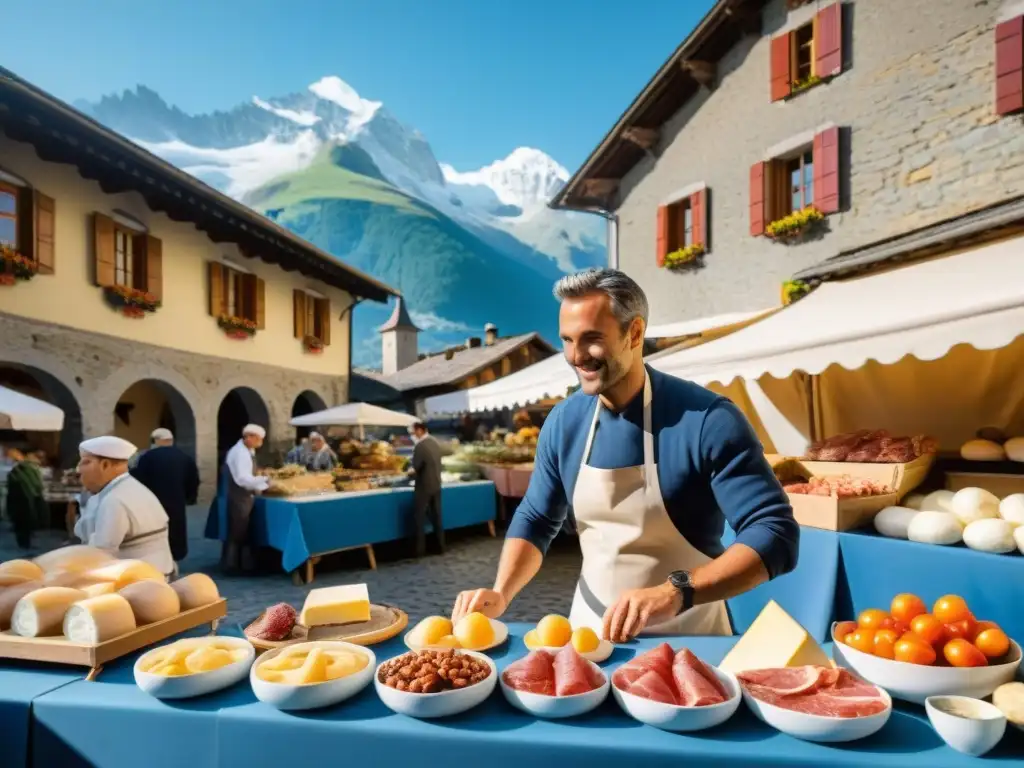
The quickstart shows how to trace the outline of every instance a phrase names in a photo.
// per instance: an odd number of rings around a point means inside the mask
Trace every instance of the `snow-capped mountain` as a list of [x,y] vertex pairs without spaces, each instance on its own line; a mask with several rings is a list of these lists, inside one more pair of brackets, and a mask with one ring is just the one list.
[[447,182],[456,186],[481,186],[489,188],[503,204],[519,207],[524,210],[531,210],[544,206],[570,177],[568,171],[545,153],[533,148],[519,147],[506,157],[476,171],[460,172],[445,163],[440,166]]

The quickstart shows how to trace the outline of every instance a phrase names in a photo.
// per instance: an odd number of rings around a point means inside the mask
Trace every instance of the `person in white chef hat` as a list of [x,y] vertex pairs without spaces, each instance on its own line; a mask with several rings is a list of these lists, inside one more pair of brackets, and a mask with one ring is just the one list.
[[262,446],[267,431],[257,424],[249,424],[242,429],[242,437],[228,452],[225,459],[226,475],[226,497],[228,525],[228,535],[223,554],[222,565],[226,571],[251,570],[252,566],[249,536],[249,523],[255,500],[255,494],[263,492],[269,485],[269,479],[255,476],[255,452]]
[[74,533],[83,543],[106,551],[119,558],[144,560],[169,577],[174,573],[174,563],[169,544],[168,517],[157,497],[128,473],[128,461],[136,452],[136,447],[126,440],[113,436],[101,436],[84,441],[79,445],[80,459],[78,470],[83,487],[92,495],[89,502],[75,526]]

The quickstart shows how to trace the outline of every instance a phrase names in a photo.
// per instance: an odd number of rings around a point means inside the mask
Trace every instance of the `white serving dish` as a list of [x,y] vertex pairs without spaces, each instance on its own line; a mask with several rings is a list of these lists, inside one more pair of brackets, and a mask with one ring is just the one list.
[[880,730],[889,720],[892,710],[892,699],[884,689],[880,689],[886,704],[886,709],[876,714],[858,717],[829,717],[798,712],[780,707],[758,700],[743,689],[743,699],[756,717],[777,730],[788,735],[808,741],[824,743],[848,742],[868,737]]
[[998,687],[1004,683],[1012,681],[1021,661],[1021,646],[1016,642],[1011,640],[1010,662],[984,667],[966,668],[927,666],[885,659],[859,651],[838,641],[835,637],[835,622],[831,631],[833,642],[833,657],[837,665],[847,668],[865,680],[885,689],[895,698],[923,705],[928,696],[943,695],[957,695],[980,699],[989,696]]
[[246,651],[245,658],[211,671],[171,677],[150,673],[142,669],[147,659],[166,648],[168,644],[151,650],[141,656],[136,661],[133,670],[135,682],[140,689],[157,699],[184,699],[208,694],[232,686],[245,678],[255,658],[255,649],[246,639],[227,636],[211,636],[200,638],[189,638],[177,641],[173,644],[194,649],[215,641],[219,644]]
[[[604,639],[600,639],[598,648],[593,651],[578,654],[583,658],[589,661],[599,663],[608,659],[614,650],[615,645],[609,641]],[[555,655],[566,646],[557,647],[549,646],[530,647],[524,640],[524,644],[530,651],[539,650],[543,650],[553,655]]]
[[677,732],[689,732],[705,730],[719,725],[729,719],[738,709],[741,699],[741,688],[735,676],[714,666],[708,665],[718,679],[722,682],[730,696],[727,700],[721,703],[707,706],[685,706],[668,704],[640,697],[621,690],[612,683],[611,687],[612,695],[624,711],[635,719],[646,724],[663,730]]
[[[499,620],[489,619],[494,632],[494,640],[489,644],[481,648],[467,649],[454,649],[456,650],[473,651],[478,653],[492,649],[506,642],[509,633],[507,625]],[[410,641],[410,637],[412,630],[404,636],[405,645],[412,651],[429,650],[439,650],[443,648],[436,646],[418,645],[414,644]]]
[[596,689],[584,693],[567,696],[550,696],[518,690],[507,684],[502,673],[500,686],[507,701],[516,708],[540,718],[551,719],[574,717],[591,711],[602,704],[609,694],[610,676],[593,662],[586,662],[602,676],[603,684]]
[[[990,751],[1002,738],[1006,730],[1007,720],[1004,714],[992,704],[980,700],[962,696],[931,696],[926,699],[925,708],[930,722],[937,733],[952,749],[971,756],[979,757]],[[944,701],[954,702],[963,707],[968,708],[974,716],[969,718],[957,716],[941,710],[937,705]]]
[[341,641],[317,641],[309,643],[295,644],[268,651],[260,656],[260,663],[273,658],[282,653],[303,645],[312,645],[363,654],[367,657],[367,664],[362,670],[347,676],[325,682],[299,685],[265,681],[256,675],[257,664],[253,664],[250,674],[251,686],[257,699],[282,711],[294,711],[316,709],[339,703],[355,695],[368,685],[376,667],[376,655],[368,648]]
[[446,717],[464,712],[482,703],[493,691],[497,683],[498,673],[494,662],[487,656],[479,652],[455,649],[457,653],[464,654],[485,662],[490,667],[490,674],[481,682],[462,688],[433,693],[413,693],[392,688],[381,681],[379,677],[380,668],[387,662],[382,662],[373,673],[374,685],[381,700],[388,708],[397,713],[420,719],[429,719]]

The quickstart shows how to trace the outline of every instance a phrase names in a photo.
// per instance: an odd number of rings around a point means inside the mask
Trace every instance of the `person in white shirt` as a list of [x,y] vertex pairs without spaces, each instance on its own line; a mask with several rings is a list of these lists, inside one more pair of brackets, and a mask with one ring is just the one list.
[[242,437],[228,452],[225,459],[226,500],[228,523],[228,537],[225,545],[222,566],[228,571],[240,569],[249,570],[251,566],[251,553],[249,549],[249,523],[256,496],[269,486],[268,478],[255,476],[254,452],[262,446],[266,433],[265,428],[250,423],[242,430]]
[[75,526],[74,533],[83,543],[104,550],[121,559],[138,559],[148,562],[169,578],[173,575],[174,565],[169,543],[168,517],[156,496],[128,473],[128,461],[136,453],[136,447],[128,441],[112,436],[103,436],[81,442],[78,470],[83,487],[92,495]]

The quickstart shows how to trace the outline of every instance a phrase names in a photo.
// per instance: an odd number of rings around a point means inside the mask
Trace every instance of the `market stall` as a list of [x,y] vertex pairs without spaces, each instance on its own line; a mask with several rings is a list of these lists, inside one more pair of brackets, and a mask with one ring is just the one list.
[[401,412],[393,411],[366,403],[348,403],[342,405],[291,419],[290,425],[301,427],[328,427],[332,426],[355,427],[359,429],[361,440],[365,439],[365,428],[369,426],[384,427],[410,427],[418,421],[417,417]]

